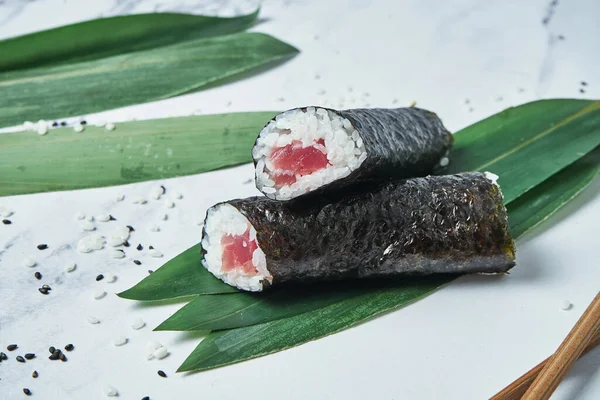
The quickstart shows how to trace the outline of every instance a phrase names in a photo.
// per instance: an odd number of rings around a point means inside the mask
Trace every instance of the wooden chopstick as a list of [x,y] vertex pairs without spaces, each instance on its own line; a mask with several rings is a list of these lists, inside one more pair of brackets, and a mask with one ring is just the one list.
[[592,302],[554,354],[507,387],[491,399],[495,400],[506,399],[548,400],[556,388],[567,373],[572,365],[584,351],[588,351],[600,343],[598,335],[600,331],[600,293],[598,293]]
[[[490,400],[520,400],[523,395],[538,375],[548,361],[550,360],[551,356],[546,359],[531,369],[505,388],[492,397]],[[587,353],[600,345],[600,329],[597,329],[594,336],[581,355],[580,358]]]

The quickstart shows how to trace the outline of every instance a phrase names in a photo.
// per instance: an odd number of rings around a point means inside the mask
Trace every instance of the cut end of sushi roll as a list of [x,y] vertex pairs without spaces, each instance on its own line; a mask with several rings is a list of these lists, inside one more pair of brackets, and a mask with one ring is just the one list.
[[230,285],[246,291],[262,291],[265,284],[270,284],[273,278],[267,269],[265,253],[259,247],[256,237],[256,231],[245,216],[234,207],[228,204],[219,204],[209,209],[205,221],[202,242],[204,257],[202,262],[205,268],[219,279]]
[[257,188],[271,199],[289,200],[348,176],[364,162],[368,155],[361,137],[350,121],[331,110],[317,107],[308,107],[289,110],[278,115],[263,128],[253,148],[252,153],[256,167],[256,178]]

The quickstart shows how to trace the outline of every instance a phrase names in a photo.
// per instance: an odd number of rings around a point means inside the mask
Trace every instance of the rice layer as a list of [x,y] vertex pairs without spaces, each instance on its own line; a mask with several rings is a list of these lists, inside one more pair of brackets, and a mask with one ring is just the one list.
[[[343,118],[332,111],[316,107],[308,107],[304,109],[293,109],[280,114],[262,130],[252,151],[256,166],[257,188],[270,198],[280,200],[288,200],[347,176],[364,162],[368,156],[361,136],[348,119]],[[287,152],[287,165],[295,164],[288,159],[296,154],[301,158],[296,164],[304,162],[301,169],[297,168],[282,167],[280,154]],[[321,166],[318,152],[326,155]],[[285,183],[281,183],[283,175]]]

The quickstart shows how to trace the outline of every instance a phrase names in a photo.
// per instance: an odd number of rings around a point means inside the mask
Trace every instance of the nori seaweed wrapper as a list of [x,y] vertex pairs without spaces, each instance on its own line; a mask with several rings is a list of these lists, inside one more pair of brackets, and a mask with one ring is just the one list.
[[299,203],[281,202],[261,197],[234,200],[227,202],[243,214],[256,229],[258,244],[265,254],[268,268],[273,277],[272,285],[289,282],[411,275],[479,273],[503,273],[515,265],[515,247],[508,229],[507,215],[500,189],[480,172],[441,176],[431,176],[386,183],[373,190],[353,194],[335,201],[325,200]]
[[[343,188],[360,183],[389,181],[412,177],[419,177],[434,173],[441,173],[445,168],[440,165],[440,160],[449,153],[453,143],[453,137],[436,114],[428,110],[412,107],[386,109],[382,108],[338,110],[315,106],[315,108],[322,108],[349,120],[362,139],[367,153],[367,159],[355,170],[351,174],[298,197],[312,196],[325,193],[331,194]],[[300,109],[306,111],[307,106]],[[254,160],[255,168],[258,160]]]

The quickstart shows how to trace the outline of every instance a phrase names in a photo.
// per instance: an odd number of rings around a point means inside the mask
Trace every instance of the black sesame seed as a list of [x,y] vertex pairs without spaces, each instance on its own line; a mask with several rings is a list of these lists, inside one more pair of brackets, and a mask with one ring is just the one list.
[[581,81],[581,85],[583,86],[587,86],[588,85],[586,81]]
[[57,127],[59,125],[58,122],[54,121],[52,124],[52,127]]
[[585,93],[585,90],[581,88],[580,90],[579,88],[580,93]]
[[139,265],[143,264],[140,262],[142,261],[137,260],[133,260],[134,264]]
[[39,375],[37,371],[35,371],[32,373],[32,377],[34,378],[37,378]]
[[147,274],[151,274],[155,271],[151,270],[146,271],[149,273]]
[[0,352],[0,360],[8,360],[8,357],[4,352]]
[[54,353],[56,350],[57,349],[53,346],[50,346],[52,347],[48,347],[50,348],[48,349],[50,353]]
[[149,250],[153,250],[155,248],[153,246],[149,246]]
[[86,125],[87,123],[87,121],[85,120],[83,120],[79,123],[82,125]]
[[60,352],[62,353],[60,353],[58,358],[63,362],[66,362],[67,360],[67,358],[64,353]]
[[157,372],[159,376],[166,378],[167,376],[165,372],[161,370],[157,370],[159,371]]
[[564,40],[565,38],[566,37],[562,35],[558,35],[558,39],[560,40]]
[[29,396],[33,393],[29,390],[31,389],[25,388],[24,387],[23,391],[25,395]]
[[99,274],[95,279],[97,280],[95,281],[99,281],[103,279],[104,279],[104,275],[103,274]]
[[141,399],[142,400],[150,400],[150,397],[148,396],[146,396]]
[[65,346],[65,350],[68,351],[72,351],[74,349],[74,345],[72,344],[68,344]]
[[111,215],[109,215],[109,220],[112,221],[116,221],[116,218]]
[[58,359],[60,354],[63,354],[58,351],[56,351],[52,353],[48,358],[51,360],[56,360]]
[[163,195],[165,192],[166,194],[166,189],[163,185],[160,186],[162,190]]
[[44,250],[48,248],[48,245],[46,244],[40,244],[38,245],[37,246],[38,250]]
[[48,285],[46,284],[42,286],[42,289],[48,290],[52,290],[52,288]]
[[43,294],[46,295],[49,293],[47,289],[41,288],[39,288],[38,291]]
[[131,225],[127,225],[127,229],[128,228],[130,232],[135,231],[135,230]]
[[39,280],[43,279],[42,278],[42,274],[39,272],[35,272],[34,277]]
[[8,225],[12,224],[12,221],[11,221],[7,219],[3,219],[2,222],[3,224]]
[[123,246],[126,247],[130,247],[130,243],[126,240],[123,242]]
[[143,250],[143,246],[140,244],[138,244],[136,248],[138,251],[139,251]]
[[18,348],[18,345],[16,344],[10,344],[12,345],[8,345],[7,348],[8,351],[13,351]]
[[68,124],[64,121],[63,121],[61,122],[60,123],[61,126],[65,126]]
[[26,358],[24,359],[30,360],[34,358],[35,358],[35,354],[33,353],[26,353],[24,357]]
[[26,362],[24,358],[21,356],[17,356],[16,359],[19,362],[24,363]]

